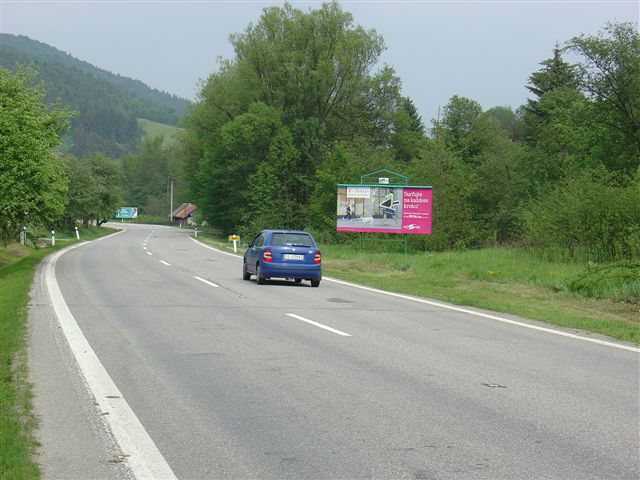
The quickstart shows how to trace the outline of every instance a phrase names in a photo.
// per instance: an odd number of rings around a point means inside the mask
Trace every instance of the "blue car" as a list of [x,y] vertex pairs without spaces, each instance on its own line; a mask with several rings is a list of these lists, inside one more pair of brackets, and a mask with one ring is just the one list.
[[304,280],[310,281],[312,287],[318,287],[322,278],[321,269],[321,253],[310,233],[303,231],[275,230],[263,230],[252,242],[244,253],[243,270],[243,279],[248,280],[255,274],[258,284],[263,284],[267,279],[276,278],[291,279],[298,283]]

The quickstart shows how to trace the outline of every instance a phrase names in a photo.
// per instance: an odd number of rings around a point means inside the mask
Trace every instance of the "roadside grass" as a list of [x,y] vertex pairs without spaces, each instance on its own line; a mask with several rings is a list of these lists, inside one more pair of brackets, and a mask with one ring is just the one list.
[[[440,300],[452,303],[505,313],[562,327],[602,334],[620,340],[640,344],[640,262],[618,262],[599,265],[567,261],[547,260],[541,251],[524,248],[494,248],[453,252],[437,252],[401,253],[376,251],[372,249],[361,250],[351,245],[322,244],[321,248],[323,259],[323,275],[354,282],[389,291]],[[199,235],[199,239],[228,251],[233,250],[230,244],[214,234]]]
[[[28,378],[28,366],[26,344],[29,293],[35,268],[46,255],[77,242],[71,232],[63,232],[70,240],[66,242],[57,243],[56,247],[49,247],[35,249],[12,243],[6,246],[0,246],[0,324],[0,478],[5,479],[28,480],[40,478],[40,470],[34,456],[38,446],[35,436],[37,421],[32,412],[31,405],[32,393]],[[81,237],[83,241],[112,233],[113,229],[101,228],[81,229]]]

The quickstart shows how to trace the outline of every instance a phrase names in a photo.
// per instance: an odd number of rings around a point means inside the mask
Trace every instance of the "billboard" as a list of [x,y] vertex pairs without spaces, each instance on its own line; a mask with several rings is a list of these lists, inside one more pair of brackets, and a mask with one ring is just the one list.
[[133,219],[137,218],[138,212],[138,211],[137,207],[125,207],[118,209],[116,213],[116,218],[119,219]]
[[343,232],[358,232],[412,234],[431,234],[432,194],[432,186],[370,185],[338,184],[337,200],[336,230]]

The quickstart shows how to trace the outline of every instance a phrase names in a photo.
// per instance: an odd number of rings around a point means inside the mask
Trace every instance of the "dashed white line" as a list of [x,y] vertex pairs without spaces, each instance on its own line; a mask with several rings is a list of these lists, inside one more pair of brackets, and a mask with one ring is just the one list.
[[154,254],[148,251],[146,252],[148,255],[152,255]]
[[159,262],[167,266],[169,266],[171,265],[167,262],[163,260],[160,260]]
[[200,277],[198,276],[196,276],[192,277],[210,286],[217,288],[220,286],[216,284]]
[[350,337],[351,335],[347,333],[319,323],[291,313],[287,313],[287,316],[291,317],[310,324],[326,330],[339,335],[344,336]]

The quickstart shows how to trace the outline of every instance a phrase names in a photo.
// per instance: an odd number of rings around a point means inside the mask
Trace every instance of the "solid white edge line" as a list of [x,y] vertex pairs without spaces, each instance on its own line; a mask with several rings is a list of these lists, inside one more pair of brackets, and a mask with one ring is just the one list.
[[167,266],[169,266],[171,265],[167,262],[163,260],[159,260],[159,262]]
[[191,236],[187,234],[186,235],[186,236],[197,244],[205,248],[215,251],[215,252],[234,257],[239,258],[244,258],[240,255],[223,251],[210,246],[204,244]]
[[[595,339],[558,330],[538,326],[508,319],[501,317],[433,301],[398,293],[390,292],[345,281],[329,277],[323,276],[323,281],[327,281],[359,289],[415,302],[422,303],[440,308],[485,318],[516,326],[574,339],[609,347],[640,353],[640,348],[616,343],[609,341]],[[218,249],[208,246],[189,236],[189,238],[205,248],[227,255],[242,258],[242,256],[222,251]]]
[[351,337],[351,335],[347,333],[333,328],[311,320],[305,318],[295,314],[287,313],[286,315],[288,316],[318,327],[342,336]]
[[213,287],[217,288],[220,286],[216,284],[209,281],[198,276],[196,276],[192,277],[204,283]]
[[59,325],[64,335],[87,385],[91,392],[100,411],[108,415],[100,416],[108,425],[123,454],[127,454],[126,463],[136,479],[163,479],[172,480],[177,478],[135,414],[109,375],[83,334],[62,295],[55,274],[55,268],[58,260],[65,252],[89,243],[83,242],[58,252],[48,259],[45,268],[45,282],[52,306]]
[[557,330],[512,320],[497,316],[428,300],[397,293],[389,292],[344,281],[332,278],[323,277],[323,280],[327,280],[335,283],[376,293],[425,304],[466,314],[477,316],[509,324],[543,332],[602,345],[640,353],[640,348],[633,347],[602,340],[594,339]]

